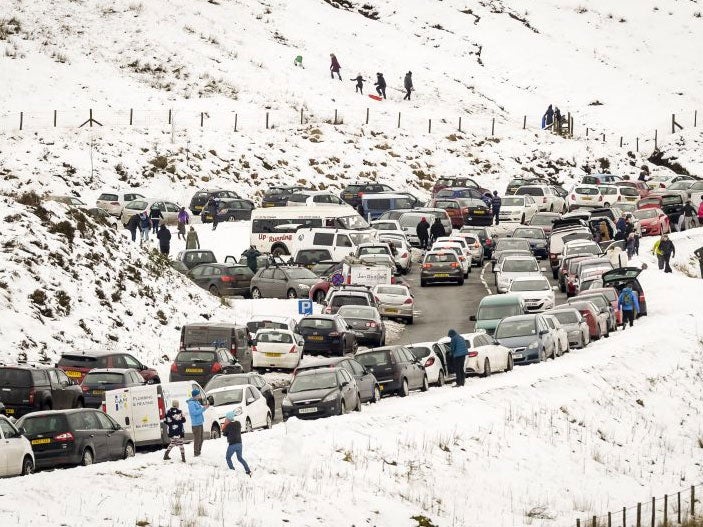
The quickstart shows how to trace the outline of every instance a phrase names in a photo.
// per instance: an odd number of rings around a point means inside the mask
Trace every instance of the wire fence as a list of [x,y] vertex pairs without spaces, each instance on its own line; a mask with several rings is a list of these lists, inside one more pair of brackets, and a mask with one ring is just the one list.
[[703,484],[698,484],[663,496],[659,498],[652,497],[650,500],[609,512],[603,515],[577,518],[571,525],[578,527],[664,527],[678,525],[701,516],[700,498],[703,492]]

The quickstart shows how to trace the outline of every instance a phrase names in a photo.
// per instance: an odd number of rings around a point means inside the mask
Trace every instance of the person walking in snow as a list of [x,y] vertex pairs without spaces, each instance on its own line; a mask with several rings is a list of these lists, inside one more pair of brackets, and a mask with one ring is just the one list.
[[246,259],[247,265],[253,273],[256,273],[258,268],[258,257],[262,255],[255,246],[251,244],[250,248],[243,252],[242,254]]
[[354,78],[349,80],[355,81],[356,83],[355,89],[355,93],[359,93],[363,95],[363,84],[365,80],[360,73]]
[[193,226],[191,226],[186,238],[186,250],[200,249],[200,245],[198,235]]
[[652,253],[657,257],[659,269],[664,271],[666,273],[671,273],[670,260],[672,256],[675,256],[675,248],[673,244],[669,239],[668,234],[662,234],[659,240],[655,242],[652,248]]
[[420,244],[420,249],[427,250],[428,248],[430,225],[426,218],[422,217],[420,222],[416,225],[416,233],[418,237]]
[[179,447],[182,462],[186,462],[184,444],[184,426],[186,419],[179,407],[179,400],[172,400],[172,406],[167,412],[164,421],[167,427],[167,432],[170,442],[164,454],[163,460],[170,460],[169,454],[174,447]]
[[170,241],[172,236],[169,230],[165,224],[162,224],[157,234],[157,238],[159,241],[160,250],[161,254],[168,256],[170,251]]
[[702,279],[703,277],[703,247],[697,248],[694,252],[695,257],[698,259],[700,269],[701,277]]
[[191,396],[187,401],[189,414],[190,415],[193,434],[194,456],[196,457],[200,456],[203,440],[204,411],[209,407],[200,403],[200,389],[192,389]]
[[468,353],[468,348],[466,342],[462,336],[457,333],[453,328],[448,331],[448,335],[450,338],[450,349],[452,361],[452,368],[456,376],[456,382],[455,386],[464,386],[465,382],[465,360]]
[[127,223],[127,228],[131,234],[132,242],[136,242],[136,236],[140,223],[140,219],[139,214],[135,214],[130,217]]
[[178,240],[183,239],[185,242],[186,236],[186,226],[189,222],[189,216],[185,208],[186,207],[181,207],[178,214]]
[[152,227],[152,233],[157,235],[160,221],[164,218],[162,211],[154,203],[151,207],[149,215],[151,221]]
[[436,217],[431,227],[430,232],[431,237],[430,242],[431,246],[438,238],[446,236],[446,230],[439,217]]
[[691,229],[696,226],[696,221],[697,211],[693,205],[690,199],[688,199],[684,206],[682,215],[683,219],[682,230]]
[[412,72],[408,71],[405,76],[404,81],[404,86],[406,91],[406,95],[405,95],[403,100],[410,100],[411,93],[414,89],[413,87],[412,76]]
[[247,463],[243,457],[243,447],[241,433],[241,423],[235,417],[234,412],[228,412],[225,417],[225,421],[223,430],[223,434],[227,439],[228,445],[225,458],[228,466],[230,470],[235,470],[232,460],[232,456],[236,454],[237,460],[243,465],[246,475],[251,476],[251,471]]
[[302,55],[297,55],[294,60],[294,66],[299,66],[304,69],[303,63],[303,59]]
[[624,289],[622,290],[618,298],[618,306],[622,313],[622,329],[624,330],[628,321],[630,327],[632,327],[637,314],[640,309],[638,298],[638,294],[633,291],[633,283],[628,283]]
[[634,232],[630,232],[628,236],[626,244],[626,248],[628,260],[634,256],[636,252],[636,236]]
[[495,221],[495,225],[499,225],[499,214],[502,203],[502,201],[497,191],[493,191],[493,196],[491,200],[491,208]]
[[376,87],[377,94],[385,99],[386,99],[386,89],[387,85],[382,73],[377,73],[377,80],[374,84]]
[[219,223],[218,219],[219,205],[219,201],[216,197],[211,197],[206,206],[208,212],[212,217],[212,224],[213,222],[212,230],[214,231]]
[[336,58],[335,54],[331,53],[330,56],[331,62],[330,66],[331,78],[334,79],[334,74],[336,73],[340,81],[342,80],[340,72],[341,68],[337,58]]
[[552,125],[554,117],[554,111],[551,104],[550,104],[543,117],[542,122],[542,128],[548,128]]
[[139,226],[141,233],[140,243],[149,241],[149,235],[151,228],[152,224],[148,213],[144,211],[144,212],[140,213],[139,218]]

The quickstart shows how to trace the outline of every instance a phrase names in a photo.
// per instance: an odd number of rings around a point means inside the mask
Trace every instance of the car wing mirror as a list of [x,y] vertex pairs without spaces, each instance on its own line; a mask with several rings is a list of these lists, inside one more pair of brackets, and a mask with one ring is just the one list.
[[18,430],[20,434],[20,435],[25,436],[27,435],[27,432],[25,428],[24,427],[20,427]]
[[342,389],[343,388],[349,385],[349,382],[347,381],[343,381],[341,385]]
[[470,315],[469,320],[473,322],[476,322],[477,320],[476,315]]
[[208,396],[207,399],[207,403],[214,406],[214,397],[212,396]]
[[250,405],[254,403],[255,401],[256,400],[252,397],[248,397],[246,401],[247,405]]
[[285,395],[288,393],[288,388],[282,388],[281,391],[282,394]]

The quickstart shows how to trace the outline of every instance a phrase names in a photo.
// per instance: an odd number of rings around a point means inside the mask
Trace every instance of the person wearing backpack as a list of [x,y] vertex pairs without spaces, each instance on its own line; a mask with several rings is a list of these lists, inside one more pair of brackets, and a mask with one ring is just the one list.
[[625,329],[627,321],[631,328],[634,324],[634,320],[636,315],[640,309],[638,298],[638,294],[633,291],[632,283],[628,283],[626,286],[621,292],[618,298],[618,306],[622,313],[622,329]]

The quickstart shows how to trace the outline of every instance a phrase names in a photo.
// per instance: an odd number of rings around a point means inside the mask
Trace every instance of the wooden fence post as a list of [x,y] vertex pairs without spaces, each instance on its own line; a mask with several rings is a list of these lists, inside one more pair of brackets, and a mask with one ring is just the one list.
[[430,118],[428,121],[428,133],[431,133],[431,129],[432,121]]
[[623,138],[624,137],[620,136],[620,145],[621,149],[623,145]]
[[675,133],[677,128],[681,130],[684,128],[680,125],[680,124],[676,122],[675,118],[675,114],[672,114],[672,132],[670,133],[674,134]]
[[462,132],[462,118],[460,115],[459,119],[459,123],[458,130],[461,134]]
[[638,502],[637,507],[636,523],[636,527],[642,527],[641,524],[641,512],[642,510],[641,503]]
[[597,517],[594,515],[592,518],[592,527],[597,527]]
[[622,527],[626,527],[626,507],[623,507],[622,512]]
[[639,152],[639,139],[637,136],[636,141],[636,152]]
[[168,125],[171,125],[172,123],[172,109],[169,109],[168,114]]
[[608,514],[607,527],[612,527],[612,521],[611,512],[608,512]]
[[398,113],[397,128],[400,128],[401,124],[401,112]]
[[23,112],[20,112],[20,119],[19,130],[21,131],[23,128]]
[[266,112],[265,125],[266,129],[269,129],[269,112]]
[[234,130],[236,133],[237,131],[238,119],[238,115],[239,114],[235,113]]
[[577,518],[576,523],[576,527],[581,527],[581,524],[580,519]]
[[691,486],[691,510],[690,515],[692,519],[695,515],[695,486]]
[[586,137],[590,136],[589,135],[589,130],[587,126],[586,128]]
[[526,129],[526,114],[523,118],[523,130]]
[[57,110],[54,110],[53,113],[53,126],[56,127],[57,127]]
[[366,113],[366,125],[370,124],[369,123],[369,116],[370,110],[367,106]]
[[607,141],[606,140],[606,134],[604,133],[603,132],[602,137],[603,142]]
[[694,113],[694,122],[693,126],[696,127],[697,125],[697,110],[695,110]]
[[338,117],[338,111],[339,110],[335,109],[334,118],[334,125],[337,125]]
[[495,135],[494,134],[495,128],[495,118],[492,118],[491,136]]
[[664,527],[668,527],[668,494],[665,494],[664,499]]
[[658,130],[655,130],[655,138],[654,136],[655,149],[657,149],[658,143]]
[[651,522],[651,527],[656,527],[656,521],[655,523],[656,513],[656,498],[652,496],[652,501]]
[[304,123],[304,112],[303,108],[301,108],[300,113],[300,124],[303,125]]
[[[129,125],[132,126],[133,124],[133,109],[131,108],[130,107]],[[169,124],[171,124],[170,121],[170,117],[169,120]]]

